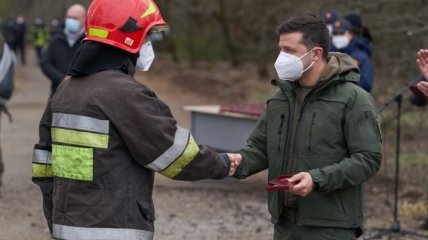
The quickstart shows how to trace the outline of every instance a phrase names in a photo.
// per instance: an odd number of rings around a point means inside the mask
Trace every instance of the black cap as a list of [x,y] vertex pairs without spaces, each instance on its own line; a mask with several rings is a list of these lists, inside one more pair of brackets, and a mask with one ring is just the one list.
[[332,24],[338,19],[338,15],[336,11],[332,9],[324,9],[320,11],[320,20],[327,24]]
[[355,14],[351,14],[349,15],[348,15],[344,18],[347,20],[351,23],[353,27],[358,28],[362,28],[362,19],[360,15]]

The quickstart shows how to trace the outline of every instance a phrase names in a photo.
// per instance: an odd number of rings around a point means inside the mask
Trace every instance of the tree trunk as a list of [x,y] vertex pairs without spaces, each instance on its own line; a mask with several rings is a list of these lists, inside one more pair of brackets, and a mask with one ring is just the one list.
[[239,66],[240,63],[238,57],[239,54],[237,49],[234,44],[231,34],[230,26],[231,22],[229,21],[228,16],[225,0],[218,0],[220,12],[217,16],[217,18],[221,27],[222,32],[226,42],[226,47],[230,55],[231,61],[233,66]]

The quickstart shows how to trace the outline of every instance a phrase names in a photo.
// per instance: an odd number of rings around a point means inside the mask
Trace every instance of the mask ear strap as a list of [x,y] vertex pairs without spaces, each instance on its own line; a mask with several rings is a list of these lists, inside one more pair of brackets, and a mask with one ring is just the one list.
[[316,48],[314,46],[312,49],[303,55],[299,58],[300,60],[310,53]]
[[[313,62],[305,69],[300,73],[303,73],[308,70],[308,69],[314,65],[315,61],[311,61]],[[317,47],[313,47],[311,50],[306,53],[301,57],[300,56],[300,60],[315,49]]]
[[308,69],[314,65],[315,61],[311,61],[313,62],[305,69],[300,73],[303,73],[308,70]]

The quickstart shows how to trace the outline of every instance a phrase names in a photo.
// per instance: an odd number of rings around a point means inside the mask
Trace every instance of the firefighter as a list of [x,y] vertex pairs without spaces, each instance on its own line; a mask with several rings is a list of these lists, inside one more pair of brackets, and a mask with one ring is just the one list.
[[41,189],[43,196],[43,208],[53,239],[101,239],[105,240],[124,239],[153,240],[155,215],[152,199],[152,193],[155,172],[176,180],[222,179],[235,169],[236,163],[231,164],[227,154],[220,155],[208,147],[198,146],[188,130],[178,126],[167,105],[157,98],[152,91],[133,77],[135,71],[148,70],[155,56],[150,40],[150,34],[165,31],[169,29],[153,0],[94,0],[88,10],[86,24],[86,37],[71,63],[69,72],[71,76],[63,81],[50,101],[41,119],[39,131],[40,140],[35,146],[33,154],[33,180]]

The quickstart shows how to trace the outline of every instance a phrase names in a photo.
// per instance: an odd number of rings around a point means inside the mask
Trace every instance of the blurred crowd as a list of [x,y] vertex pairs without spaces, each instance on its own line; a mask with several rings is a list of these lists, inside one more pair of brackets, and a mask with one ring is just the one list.
[[[361,87],[370,93],[372,91],[374,83],[374,68],[372,60],[373,50],[373,46],[372,44],[374,40],[368,27],[364,23],[362,16],[354,13],[342,16],[334,9],[322,9],[319,15],[321,20],[324,21],[328,28],[331,36],[331,42],[330,51],[345,53],[351,56],[356,62],[360,70],[361,78],[359,83]],[[416,106],[424,106],[428,104],[428,97],[425,95],[414,85],[410,89],[412,93],[411,99],[411,103]]]
[[361,16],[357,14],[351,14],[341,17],[338,12],[332,9],[323,9],[320,13],[320,17],[326,24],[331,36],[331,42],[330,51],[345,53],[351,56],[356,62],[360,69],[361,78],[360,82],[360,86],[368,92],[371,92],[373,85],[373,66],[372,59],[373,49],[372,45],[373,39],[368,28],[363,24],[363,20]]
[[19,15],[15,17],[10,17],[3,21],[0,21],[0,25],[1,31],[4,37],[6,42],[9,46],[16,54],[19,58],[22,65],[26,65],[27,61],[26,56],[26,44],[28,40],[34,48],[37,58],[40,63],[43,48],[47,45],[50,38],[54,35],[62,30],[63,25],[59,19],[55,18],[50,20],[50,24],[46,24],[42,17],[36,17],[31,23],[27,23],[27,21],[23,15]]

